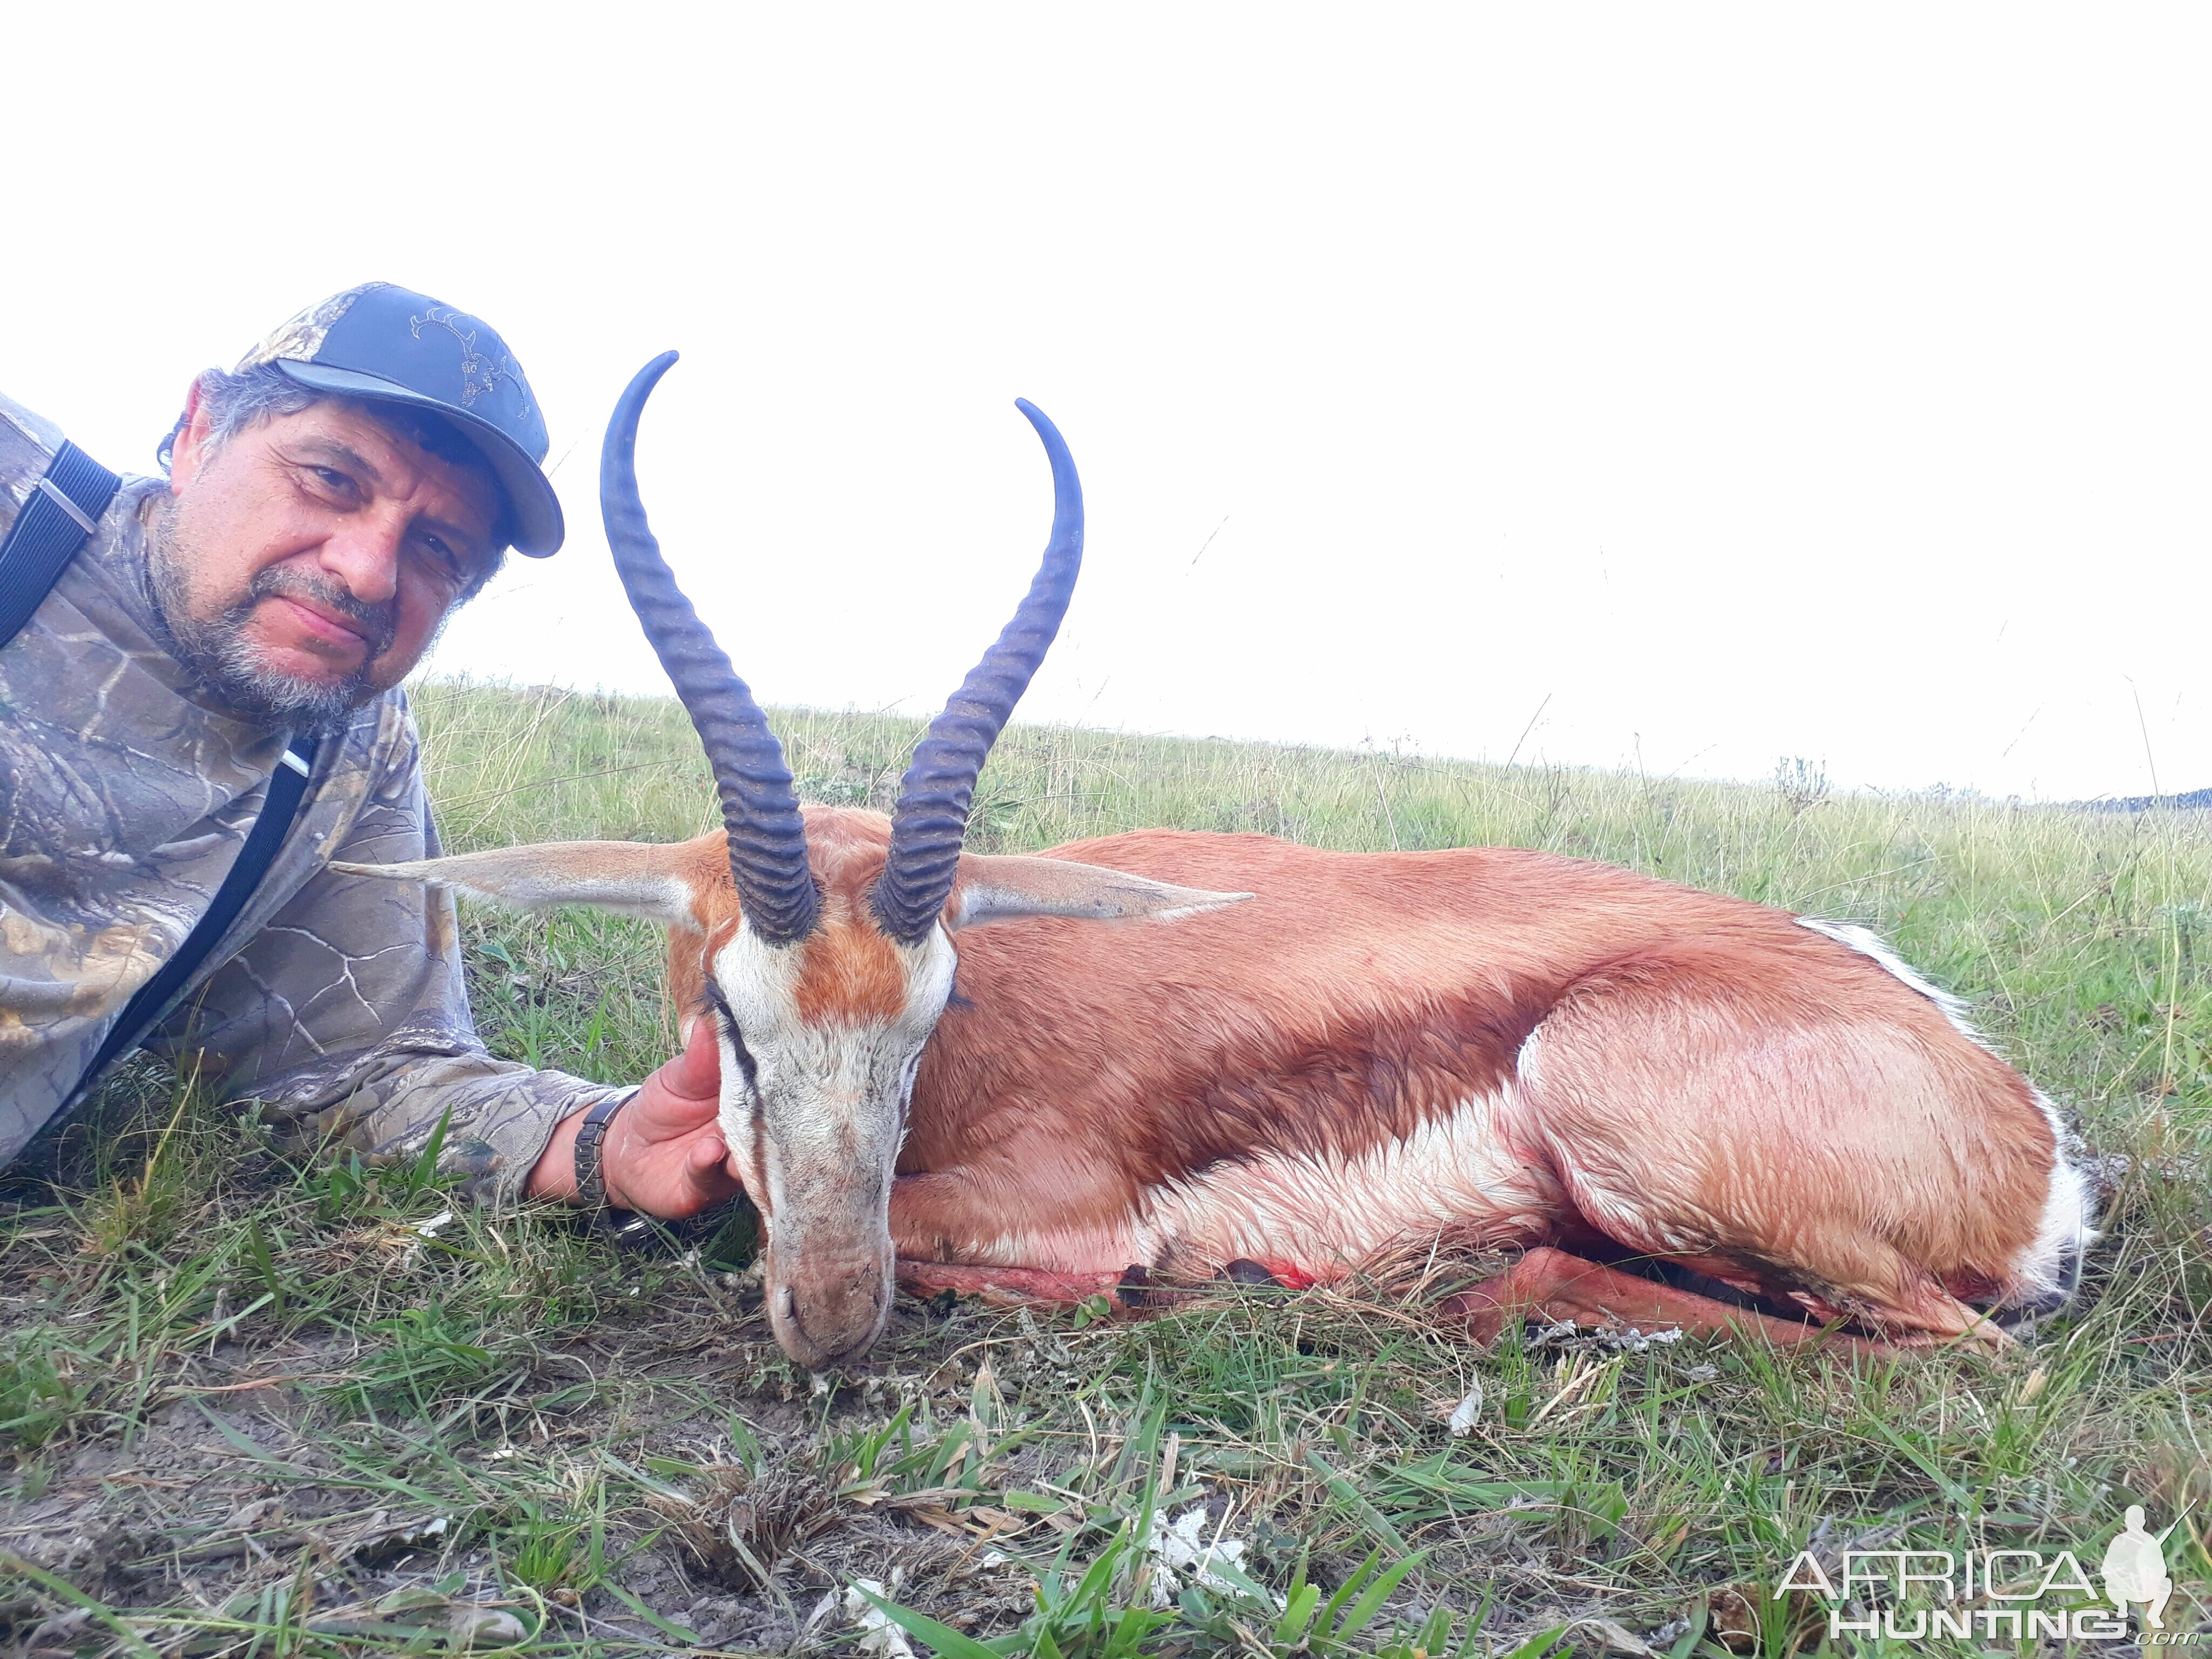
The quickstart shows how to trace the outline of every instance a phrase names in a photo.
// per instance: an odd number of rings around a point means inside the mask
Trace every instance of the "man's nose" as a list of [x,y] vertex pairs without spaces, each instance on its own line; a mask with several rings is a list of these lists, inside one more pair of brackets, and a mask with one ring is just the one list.
[[366,605],[382,605],[396,595],[403,526],[363,517],[347,523],[324,544],[320,561],[322,567],[342,580],[355,599]]

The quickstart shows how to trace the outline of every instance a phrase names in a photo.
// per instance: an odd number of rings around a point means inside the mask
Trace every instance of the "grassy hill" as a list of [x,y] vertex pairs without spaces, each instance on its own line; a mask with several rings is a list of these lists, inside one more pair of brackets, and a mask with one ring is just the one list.
[[[1969,998],[1985,1031],[2082,1123],[2107,1186],[2107,1232],[2078,1304],[2003,1357],[1917,1356],[1861,1367],[1692,1340],[1628,1349],[1584,1338],[1516,1340],[1482,1355],[1431,1328],[1393,1286],[1352,1295],[1243,1293],[1139,1323],[908,1304],[871,1361],[826,1379],[793,1371],[759,1318],[744,1228],[628,1252],[550,1215],[455,1214],[422,1174],[290,1164],[185,1082],[134,1071],[52,1156],[51,1182],[15,1180],[0,1242],[0,1613],[23,1628],[73,1608],[81,1640],[204,1651],[360,1652],[470,1623],[535,1652],[815,1650],[856,1639],[839,1596],[860,1576],[973,1638],[1042,1628],[1061,1653],[1538,1652],[1554,1633],[1578,1651],[1811,1652],[1826,1632],[1765,1592],[1798,1548],[2003,1546],[2100,1554],[2128,1500],[2149,1505],[2154,1529],[2212,1497],[2207,1119],[2212,838],[2204,818],[1828,794],[1800,768],[1772,787],[1017,726],[983,775],[970,845],[1012,851],[1142,824],[1255,830],[1352,849],[1514,843],[1621,863],[1671,879],[1877,928],[1929,976]],[[454,850],[543,838],[681,838],[714,822],[706,766],[672,702],[436,683],[416,691],[443,834]],[[496,1051],[606,1079],[633,1079],[667,1054],[656,933],[583,912],[522,921],[465,909],[479,1024]],[[887,805],[918,722],[787,710],[775,716],[806,798]],[[1274,1591],[1358,1584],[1334,1613],[1285,1612],[1203,1585],[1146,1614],[1167,1571],[1139,1542],[1152,1509],[1243,1545],[1242,1572]],[[2183,1628],[2209,1568],[2194,1515],[2167,1541]],[[1477,1383],[1486,1400],[1473,1435],[1453,1438],[1441,1419]]]

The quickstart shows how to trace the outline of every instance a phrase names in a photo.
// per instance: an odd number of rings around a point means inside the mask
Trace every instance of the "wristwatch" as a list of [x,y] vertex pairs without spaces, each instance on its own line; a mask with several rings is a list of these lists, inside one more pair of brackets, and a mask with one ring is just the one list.
[[576,1193],[580,1202],[593,1212],[605,1212],[609,1207],[605,1184],[601,1151],[606,1131],[617,1113],[634,1097],[635,1090],[605,1099],[587,1110],[574,1141],[574,1174]]

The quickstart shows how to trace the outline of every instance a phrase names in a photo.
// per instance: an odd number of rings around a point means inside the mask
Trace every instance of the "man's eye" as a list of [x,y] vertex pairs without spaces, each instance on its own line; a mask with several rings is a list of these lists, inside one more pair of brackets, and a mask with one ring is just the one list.
[[319,482],[334,490],[343,490],[349,487],[350,480],[346,475],[331,468],[317,466],[310,468]]
[[425,533],[417,537],[417,544],[432,566],[442,578],[458,583],[465,576],[466,562],[462,555],[437,536]]

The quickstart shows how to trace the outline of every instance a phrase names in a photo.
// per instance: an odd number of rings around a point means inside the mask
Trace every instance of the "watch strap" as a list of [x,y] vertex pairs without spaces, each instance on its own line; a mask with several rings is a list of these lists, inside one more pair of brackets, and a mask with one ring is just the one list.
[[602,1152],[605,1134],[613,1119],[634,1096],[635,1091],[612,1096],[588,1109],[574,1141],[574,1183],[579,1200],[590,1210],[603,1211],[609,1207],[605,1185]]

